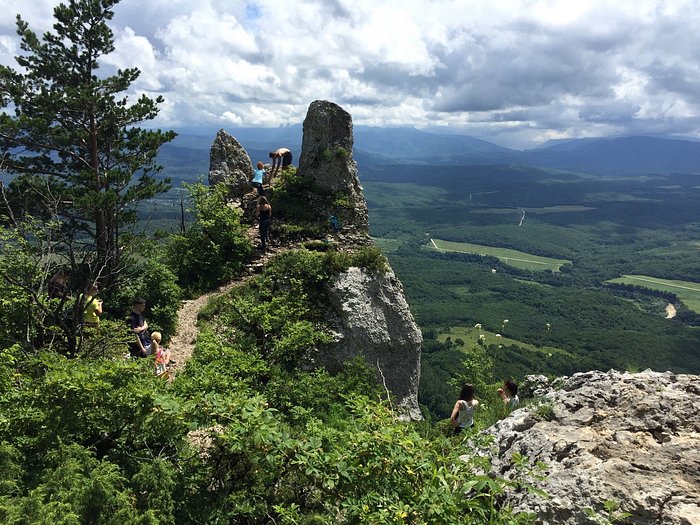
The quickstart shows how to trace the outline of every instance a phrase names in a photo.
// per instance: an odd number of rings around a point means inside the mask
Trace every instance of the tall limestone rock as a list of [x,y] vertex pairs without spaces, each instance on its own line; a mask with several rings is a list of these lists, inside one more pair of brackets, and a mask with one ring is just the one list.
[[[359,268],[351,268],[334,279],[328,289],[328,321],[335,332],[335,342],[319,351],[317,361],[330,370],[337,370],[346,361],[360,354],[377,372],[377,378],[394,397],[400,417],[404,419],[421,419],[417,396],[420,373],[420,356],[422,344],[422,335],[413,318],[405,298],[402,286],[391,270],[384,274],[367,274]],[[344,226],[356,234],[339,238],[349,245],[365,244],[369,241],[367,204],[359,180],[357,166],[352,157],[353,129],[351,115],[335,103],[324,101],[315,101],[310,104],[303,126],[302,151],[298,170],[301,176],[310,182],[314,191],[331,196],[334,203],[326,212],[336,214]],[[347,204],[341,207],[336,204],[339,200]]]
[[354,141],[352,119],[349,113],[335,103],[324,101],[314,101],[310,105],[303,124],[303,133],[302,148],[298,170],[303,177],[313,182],[318,191],[331,194],[348,203],[341,209],[318,210],[322,213],[334,213],[342,222],[366,233],[368,228],[368,218],[366,202],[364,198],[358,175],[357,165],[352,156],[353,145]]
[[253,172],[253,167],[249,156],[246,151],[236,139],[221,128],[218,132],[210,150],[210,165],[208,179],[211,186],[220,183],[224,183],[230,187],[229,194],[234,201],[239,201],[247,193],[251,191],[250,179]]
[[342,363],[360,354],[376,370],[378,381],[385,386],[395,399],[400,419],[422,420],[417,398],[420,375],[420,359],[422,343],[422,335],[414,320],[405,298],[402,285],[391,270],[381,275],[368,274],[359,268],[354,267],[335,278],[328,290],[328,298],[331,306],[327,319],[335,331],[335,342],[319,352],[317,361],[331,371],[340,369]]
[[585,372],[558,381],[542,395],[548,409],[521,408],[485,432],[494,436],[497,453],[491,460],[494,471],[504,477],[520,477],[510,458],[517,451],[533,462],[543,461],[547,466],[544,479],[534,483],[550,496],[545,500],[525,490],[508,493],[505,500],[517,511],[537,512],[539,524],[574,525],[592,522],[583,510],[588,506],[600,515],[605,515],[604,502],[609,499],[621,504],[621,510],[632,514],[624,523],[652,525],[688,525],[700,523],[700,377],[647,371],[641,373]]
[[[395,399],[398,414],[404,419],[421,419],[417,398],[422,340],[422,335],[411,314],[401,284],[391,270],[383,274],[369,274],[358,268],[351,268],[335,278],[327,287],[327,320],[335,336],[335,342],[318,350],[313,365],[321,365],[332,371],[339,369],[345,361],[360,355],[377,370],[377,380],[385,386]],[[312,210],[316,220],[327,226],[328,216],[332,214],[339,218],[343,228],[333,239],[339,250],[351,251],[369,243],[367,206],[359,180],[357,166],[352,157],[353,129],[351,116],[338,105],[325,101],[315,101],[310,106],[303,125],[303,141],[298,173],[304,182],[303,205]],[[252,166],[249,156],[237,140],[222,130],[218,134],[211,149],[210,184],[225,183],[230,187],[229,195],[234,204],[243,210],[243,221],[252,222],[256,195],[249,183]],[[279,218],[272,209],[274,221]],[[270,191],[274,200],[274,184]]]

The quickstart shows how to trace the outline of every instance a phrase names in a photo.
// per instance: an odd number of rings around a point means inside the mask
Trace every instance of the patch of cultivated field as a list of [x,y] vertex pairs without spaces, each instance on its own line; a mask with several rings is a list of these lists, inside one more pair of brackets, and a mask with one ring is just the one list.
[[510,249],[493,247],[468,243],[461,243],[436,239],[430,239],[430,247],[440,251],[446,251],[460,253],[468,253],[496,257],[503,262],[512,266],[523,269],[538,271],[547,270],[558,271],[565,264],[571,264],[570,260],[556,259],[533,255],[528,253]]
[[608,282],[642,286],[650,289],[674,293],[686,307],[700,314],[700,283],[688,281],[675,280],[671,280],[641,275],[624,275],[623,277],[610,280]]
[[392,253],[396,251],[401,245],[401,241],[396,239],[385,238],[377,237],[373,237],[372,239],[375,245],[384,253]]
[[560,348],[545,346],[539,347],[508,337],[507,334],[499,334],[483,329],[468,327],[458,326],[452,328],[448,331],[438,334],[438,340],[444,342],[449,336],[453,342],[459,339],[463,340],[465,344],[464,348],[469,349],[478,343],[480,336],[483,336],[483,342],[486,346],[494,344],[506,346],[515,345],[525,350],[547,354],[551,354],[560,353],[570,355],[570,353]]

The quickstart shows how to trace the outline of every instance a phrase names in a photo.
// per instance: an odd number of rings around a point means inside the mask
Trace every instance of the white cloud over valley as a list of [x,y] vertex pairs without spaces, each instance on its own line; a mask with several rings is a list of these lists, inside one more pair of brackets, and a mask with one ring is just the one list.
[[[700,32],[700,0],[634,1],[506,0],[494,1],[440,0],[304,0],[300,1],[122,0],[116,7],[113,22],[116,51],[104,60],[105,67],[139,67],[142,72],[133,91],[166,97],[157,125],[167,127],[273,126],[300,123],[311,100],[330,99],[350,111],[356,124],[391,126],[446,127],[507,146],[526,148],[551,138],[630,134],[700,135]],[[0,0],[0,62],[15,67],[13,56],[20,52],[13,20],[18,11],[38,34],[50,28],[55,0]]]

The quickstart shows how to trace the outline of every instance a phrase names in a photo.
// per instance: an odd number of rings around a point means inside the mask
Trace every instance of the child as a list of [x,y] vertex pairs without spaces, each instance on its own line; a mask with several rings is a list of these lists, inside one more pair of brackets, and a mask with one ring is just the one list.
[[155,371],[156,375],[164,375],[168,370],[168,365],[170,361],[171,352],[160,345],[162,337],[160,332],[154,332],[151,334],[152,344],[151,351],[154,356],[155,354]]
[[475,408],[480,404],[474,397],[474,387],[470,384],[464,384],[462,388],[458,399],[451,414],[451,423],[454,428],[454,433],[458,434],[466,428],[471,428],[474,424],[473,416]]
[[511,379],[509,379],[504,382],[503,388],[500,388],[497,390],[498,394],[506,405],[511,408],[515,407],[519,403],[519,399],[517,395],[518,388],[517,383]]

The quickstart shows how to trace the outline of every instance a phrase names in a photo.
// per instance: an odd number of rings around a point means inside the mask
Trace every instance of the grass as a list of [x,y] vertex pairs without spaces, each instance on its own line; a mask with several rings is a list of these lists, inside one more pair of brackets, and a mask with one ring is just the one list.
[[375,245],[384,253],[393,253],[399,248],[402,243],[402,241],[395,239],[377,237],[373,237],[372,239]]
[[624,275],[623,277],[610,280],[607,282],[642,286],[650,289],[674,293],[685,306],[696,313],[700,313],[700,283],[688,281],[675,280],[671,280],[641,275]]
[[484,256],[491,256],[496,257],[506,264],[522,269],[537,271],[549,270],[557,272],[565,264],[570,264],[572,261],[561,259],[556,259],[538,256],[515,250],[468,243],[461,243],[436,239],[431,239],[430,246],[434,249],[441,251],[476,254]]
[[560,353],[570,355],[570,353],[560,348],[547,346],[540,347],[511,338],[504,334],[497,338],[496,332],[470,327],[456,326],[458,327],[452,327],[449,331],[438,334],[438,340],[444,342],[449,336],[453,342],[457,339],[462,339],[465,343],[463,348],[468,349],[478,342],[480,334],[485,336],[484,345],[499,344],[505,346],[515,345],[529,351],[550,354]]

